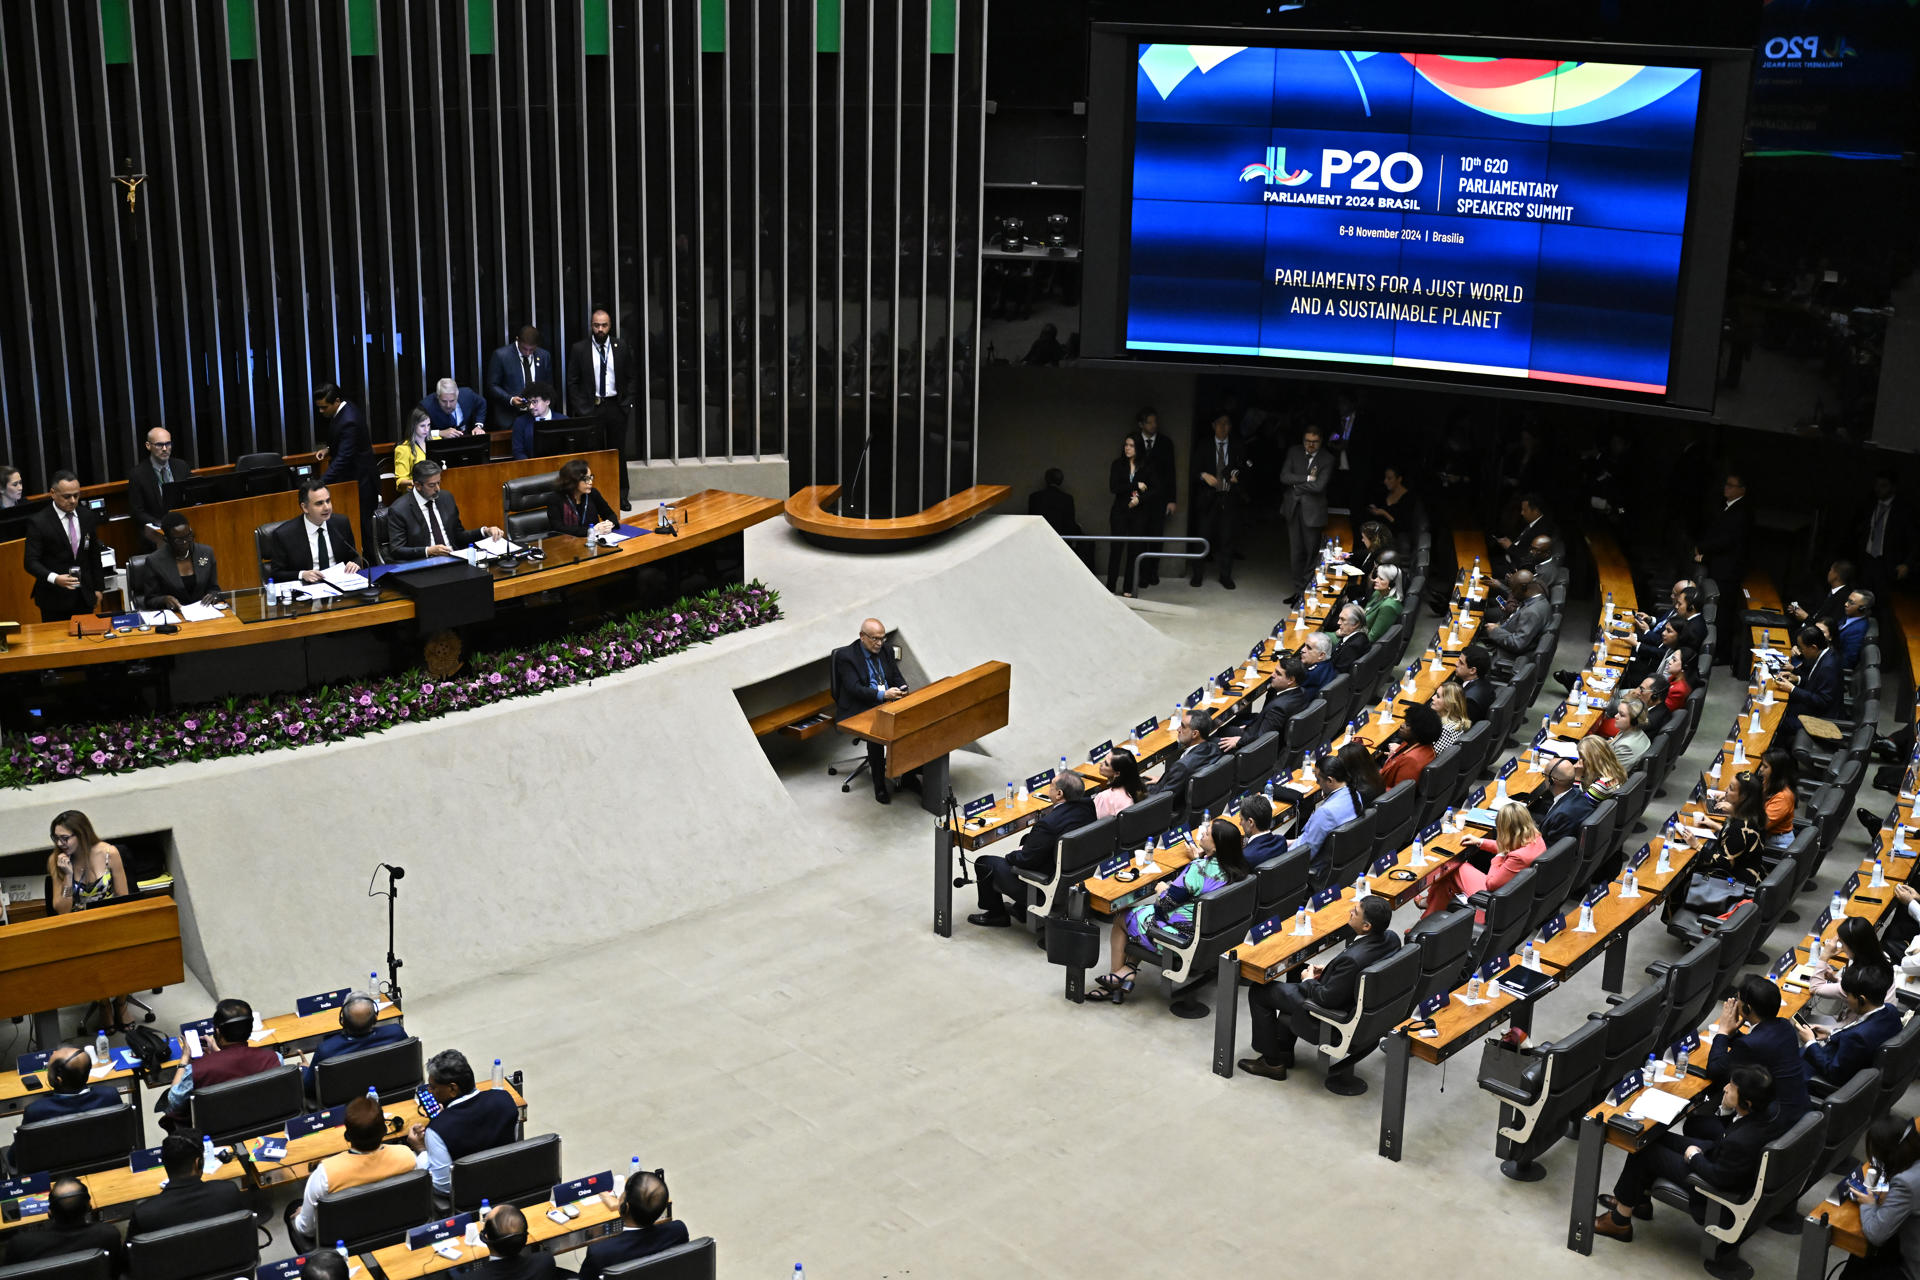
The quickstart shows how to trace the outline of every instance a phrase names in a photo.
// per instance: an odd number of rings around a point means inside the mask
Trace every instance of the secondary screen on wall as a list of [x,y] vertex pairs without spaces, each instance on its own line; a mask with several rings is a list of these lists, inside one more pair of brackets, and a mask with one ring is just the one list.
[[1654,396],[1667,392],[1702,72],[1700,68],[1325,49],[1136,43],[1131,226],[1124,321],[1127,350],[1358,363],[1575,384]]

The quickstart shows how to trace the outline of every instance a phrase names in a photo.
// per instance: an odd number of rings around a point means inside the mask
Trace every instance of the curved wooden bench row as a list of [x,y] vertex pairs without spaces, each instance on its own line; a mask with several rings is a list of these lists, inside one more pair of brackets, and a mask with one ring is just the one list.
[[1610,594],[1617,612],[1637,610],[1636,588],[1633,575],[1626,557],[1610,531],[1603,527],[1596,526],[1588,531],[1585,540],[1597,574],[1599,597],[1603,602]]
[[1005,485],[975,485],[921,511],[902,517],[863,519],[840,515],[827,509],[836,501],[842,488],[838,485],[818,485],[801,488],[784,502],[787,522],[812,540],[847,549],[877,551],[926,540],[989,510],[1010,496],[1011,488]]

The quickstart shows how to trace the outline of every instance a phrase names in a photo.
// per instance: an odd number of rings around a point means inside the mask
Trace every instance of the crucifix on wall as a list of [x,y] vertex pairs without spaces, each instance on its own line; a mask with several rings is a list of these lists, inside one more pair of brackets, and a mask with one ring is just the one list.
[[129,215],[137,213],[137,203],[140,187],[148,178],[143,172],[137,172],[132,157],[123,158],[121,171],[113,177],[113,181],[124,188],[124,197]]

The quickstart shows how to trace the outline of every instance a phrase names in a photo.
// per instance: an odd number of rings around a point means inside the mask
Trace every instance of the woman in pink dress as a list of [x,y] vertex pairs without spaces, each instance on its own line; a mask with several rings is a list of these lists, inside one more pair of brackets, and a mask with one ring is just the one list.
[[1525,805],[1511,800],[1498,811],[1494,838],[1470,841],[1463,856],[1437,873],[1427,889],[1426,916],[1448,910],[1458,897],[1468,897],[1483,890],[1497,889],[1534,862],[1545,850],[1545,842]]

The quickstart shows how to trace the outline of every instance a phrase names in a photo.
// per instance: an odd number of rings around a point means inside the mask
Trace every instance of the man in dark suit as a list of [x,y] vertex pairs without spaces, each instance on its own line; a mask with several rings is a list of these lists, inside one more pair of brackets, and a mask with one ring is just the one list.
[[129,511],[138,530],[157,547],[162,543],[161,519],[170,509],[165,500],[165,486],[186,479],[192,474],[192,464],[187,458],[174,456],[171,433],[165,427],[153,427],[145,435],[145,447],[148,459],[134,468],[127,481],[127,498]]
[[1721,664],[1744,674],[1749,662],[1737,659],[1745,656],[1740,637],[1745,633],[1744,608],[1740,606],[1754,515],[1742,475],[1731,472],[1722,483],[1723,507],[1710,518],[1696,546],[1694,555],[1699,577],[1712,579],[1718,587],[1722,604],[1719,616],[1719,633],[1715,640],[1715,657]]
[[[1189,468],[1192,487],[1192,529],[1209,542],[1223,589],[1234,590],[1233,563],[1237,529],[1244,498],[1240,485],[1247,463],[1244,445],[1232,435],[1232,420],[1224,411],[1213,419],[1209,436],[1197,444]],[[1190,576],[1190,586],[1199,587],[1204,581],[1205,561],[1195,561]]]
[[248,1208],[246,1196],[236,1181],[228,1180],[204,1181],[203,1148],[199,1137],[172,1132],[161,1143],[161,1156],[168,1183],[157,1196],[138,1201],[132,1211],[128,1235],[133,1236],[201,1221]]
[[1222,753],[1220,745],[1210,740],[1214,728],[1212,714],[1204,710],[1188,710],[1184,715],[1175,736],[1182,753],[1163,772],[1161,778],[1150,787],[1152,793],[1171,792],[1177,797],[1176,804],[1184,804],[1187,787],[1195,773],[1218,760]]
[[[1027,514],[1041,517],[1058,535],[1075,536],[1082,532],[1077,520],[1074,497],[1064,490],[1064,472],[1058,468],[1050,468],[1043,474],[1043,488],[1030,493],[1027,505]],[[1087,558],[1083,549],[1080,558]]]
[[1230,726],[1235,736],[1221,738],[1220,745],[1224,751],[1234,750],[1243,738],[1252,739],[1271,731],[1284,732],[1286,725],[1312,701],[1314,695],[1301,686],[1307,670],[1297,655],[1283,654],[1276,664],[1268,681],[1264,704],[1258,715],[1238,719]]
[[540,425],[562,420],[562,416],[554,413],[552,407],[553,389],[544,381],[537,381],[527,385],[523,390],[526,410],[513,420],[511,435],[512,456],[518,460],[536,456],[536,435]]
[[1596,805],[1591,791],[1578,782],[1578,769],[1572,761],[1557,758],[1548,768],[1545,787],[1537,788],[1529,798],[1528,805],[1534,813],[1542,838],[1550,845],[1563,837],[1577,836],[1580,827]]
[[339,1012],[339,1030],[324,1037],[309,1055],[302,1077],[309,1097],[315,1096],[316,1082],[315,1066],[331,1058],[372,1049],[404,1040],[407,1034],[402,1019],[378,1020],[378,1001],[371,992],[354,990],[341,1006]]
[[1341,607],[1335,626],[1336,641],[1329,661],[1337,674],[1350,673],[1372,645],[1365,626],[1365,611],[1360,605],[1349,603]]
[[1863,516],[1856,531],[1856,547],[1859,554],[1863,583],[1885,599],[1895,583],[1907,579],[1914,549],[1914,525],[1909,507],[1898,495],[1896,478],[1892,472],[1883,472],[1874,479],[1872,505]]
[[1850,584],[1853,574],[1852,561],[1837,558],[1827,569],[1822,583],[1818,589],[1807,597],[1809,603],[1803,606],[1799,601],[1789,602],[1785,611],[1796,625],[1826,619],[1838,625],[1845,612],[1846,600],[1852,588]]
[[574,1274],[559,1268],[553,1254],[527,1249],[528,1225],[523,1210],[509,1203],[493,1208],[483,1221],[481,1237],[488,1249],[488,1260],[479,1267],[476,1280],[552,1280]]
[[[1164,535],[1166,522],[1176,511],[1176,476],[1177,464],[1174,445],[1160,433],[1156,411],[1149,406],[1138,413],[1136,423],[1142,454],[1140,466],[1146,472],[1151,492],[1166,495],[1164,506],[1156,503],[1146,508],[1143,535],[1156,538]],[[1160,580],[1158,559],[1144,559],[1139,564],[1138,586],[1155,586]],[[1158,543],[1142,543],[1139,548],[1142,554],[1159,549]]]
[[1765,1145],[1792,1124],[1781,1117],[1774,1082],[1764,1067],[1744,1066],[1732,1070],[1722,1100],[1734,1113],[1729,1120],[1697,1113],[1683,1133],[1668,1129],[1626,1159],[1612,1195],[1600,1197],[1607,1210],[1595,1220],[1594,1233],[1626,1242],[1633,1240],[1633,1218],[1651,1215],[1650,1189],[1655,1181],[1664,1179],[1686,1185],[1695,1174],[1729,1200],[1740,1200],[1752,1190]]
[[21,1120],[24,1125],[118,1105],[121,1097],[112,1085],[90,1083],[91,1058],[84,1050],[68,1046],[56,1049],[49,1055],[45,1070],[52,1093],[33,1098],[26,1105]]
[[1727,998],[1714,1025],[1709,1029],[1713,1036],[1706,1065],[1707,1076],[1716,1083],[1725,1083],[1734,1068],[1745,1065],[1765,1067],[1773,1081],[1781,1125],[1790,1125],[1811,1107],[1800,1039],[1791,1021],[1780,1016],[1781,994],[1778,986],[1760,974],[1749,974],[1739,982],[1736,996]]
[[541,345],[539,330],[528,324],[520,329],[516,340],[493,351],[488,361],[484,383],[489,404],[489,419],[498,427],[512,425],[526,408],[525,387],[534,382],[551,384],[553,378],[552,357]]
[[1061,837],[1097,820],[1093,801],[1085,795],[1084,782],[1077,773],[1058,773],[1048,787],[1049,806],[1028,830],[1018,849],[1008,856],[988,855],[973,860],[979,910],[967,917],[970,924],[985,927],[1006,927],[1026,914],[1026,883],[1017,872],[1046,868],[1054,858]]
[[[1255,1057],[1238,1060],[1241,1071],[1281,1081],[1295,1064],[1294,1048],[1297,1037],[1318,1044],[1321,1024],[1306,1010],[1309,1003],[1350,1014],[1356,1003],[1360,974],[1370,966],[1396,953],[1402,942],[1391,929],[1392,907],[1385,898],[1371,894],[1353,901],[1346,923],[1357,939],[1328,965],[1306,965],[1300,981],[1249,985],[1248,1004]],[[1353,1092],[1353,1062],[1327,1075],[1326,1086],[1333,1093]]]
[[1300,646],[1299,656],[1304,668],[1302,685],[1310,694],[1316,694],[1334,679],[1339,673],[1331,661],[1334,648],[1332,639],[1325,632],[1314,632],[1309,634]]
[[1506,576],[1507,595],[1513,602],[1512,613],[1502,622],[1481,628],[1478,641],[1491,652],[1494,665],[1493,674],[1502,679],[1510,679],[1515,665],[1520,658],[1530,653],[1545,631],[1551,619],[1551,608],[1531,570],[1515,569]]
[[462,528],[455,498],[442,489],[443,466],[430,459],[415,463],[412,470],[413,490],[398,496],[388,510],[387,549],[396,563],[449,554],[480,539],[504,536],[500,528],[485,526],[473,531]]
[[62,1176],[52,1180],[49,1190],[48,1221],[40,1227],[18,1231],[9,1236],[7,1263],[14,1265],[102,1248],[108,1253],[113,1273],[122,1276],[126,1271],[126,1255],[119,1231],[111,1225],[94,1220],[89,1188],[76,1177]]
[[596,308],[590,315],[590,335],[570,346],[567,386],[567,407],[570,418],[596,420],[603,423],[605,447],[618,451],[621,461],[621,507],[627,509],[631,492],[626,472],[628,417],[637,384],[633,358],[612,335],[612,314],[604,308]]
[[94,515],[80,506],[80,484],[73,472],[64,470],[55,473],[50,487],[51,505],[35,513],[26,524],[23,551],[24,568],[33,581],[31,595],[44,621],[61,622],[80,614],[92,614],[100,608],[103,580],[100,545]]
[[468,433],[485,434],[487,402],[478,392],[462,387],[450,376],[438,380],[435,391],[422,399],[417,407],[428,414],[435,438],[458,438]]
[[1262,864],[1286,854],[1288,841],[1284,834],[1273,830],[1273,812],[1271,803],[1266,796],[1254,793],[1241,802],[1239,817],[1245,835],[1243,857],[1249,867],[1257,870]]
[[1549,536],[1551,546],[1559,547],[1559,532],[1544,512],[1544,500],[1539,493],[1528,493],[1519,498],[1519,520],[1506,535],[1493,538],[1492,542],[1499,552],[1493,559],[1494,574],[1502,576],[1529,555],[1531,542],[1537,535]]
[[1873,613],[1875,598],[1872,592],[1860,588],[1849,592],[1841,618],[1826,624],[1833,630],[1834,638],[1832,647],[1840,652],[1844,669],[1850,672],[1857,666]]
[[306,583],[319,582],[322,570],[335,565],[344,565],[349,573],[358,573],[362,562],[354,544],[351,527],[345,518],[334,515],[331,492],[324,482],[311,480],[300,486],[301,517],[283,522],[269,534],[271,572],[276,581],[298,580]]
[[1891,969],[1882,963],[1850,963],[1842,970],[1840,983],[1849,1021],[1839,1029],[1793,1023],[1800,1040],[1802,1056],[1810,1075],[1822,1080],[1833,1089],[1845,1085],[1858,1072],[1870,1066],[1878,1050],[1904,1027],[1904,1015],[1901,1009],[1885,1003],[1894,978]]
[[1491,677],[1493,659],[1489,650],[1482,644],[1475,642],[1467,646],[1454,660],[1454,674],[1460,683],[1470,718],[1475,724],[1488,719],[1496,693]]
[[1327,492],[1337,470],[1337,460],[1322,448],[1323,435],[1317,427],[1306,428],[1300,445],[1288,450],[1279,479],[1282,490],[1281,513],[1288,527],[1294,593],[1286,602],[1297,607],[1314,571],[1328,517],[1329,504]]
[[372,545],[374,541],[373,518],[379,499],[379,470],[368,425],[360,408],[346,399],[338,386],[328,383],[316,389],[314,399],[316,409],[327,422],[328,440],[316,450],[316,458],[325,468],[320,480],[330,486],[353,484],[357,490],[361,535]]
[[[877,618],[864,619],[857,641],[834,651],[832,659],[833,684],[836,697],[835,718],[840,720],[885,702],[896,701],[908,692],[907,684],[887,643],[887,630]],[[867,744],[869,770],[878,803],[891,804],[885,776],[885,745],[871,740]],[[919,781],[917,770],[903,777],[903,785],[917,788]]]
[[579,1273],[582,1280],[598,1280],[603,1270],[614,1265],[646,1257],[688,1243],[689,1233],[684,1223],[672,1219],[669,1189],[659,1173],[645,1171],[628,1176],[620,1203],[622,1228],[619,1233],[599,1239],[589,1246]]
[[1803,627],[1796,641],[1798,653],[1795,663],[1796,672],[1786,677],[1794,682],[1782,718],[1776,730],[1775,741],[1791,744],[1799,731],[1801,719],[1805,714],[1827,719],[1836,714],[1841,705],[1841,659],[1828,644],[1826,635],[1818,626]]

